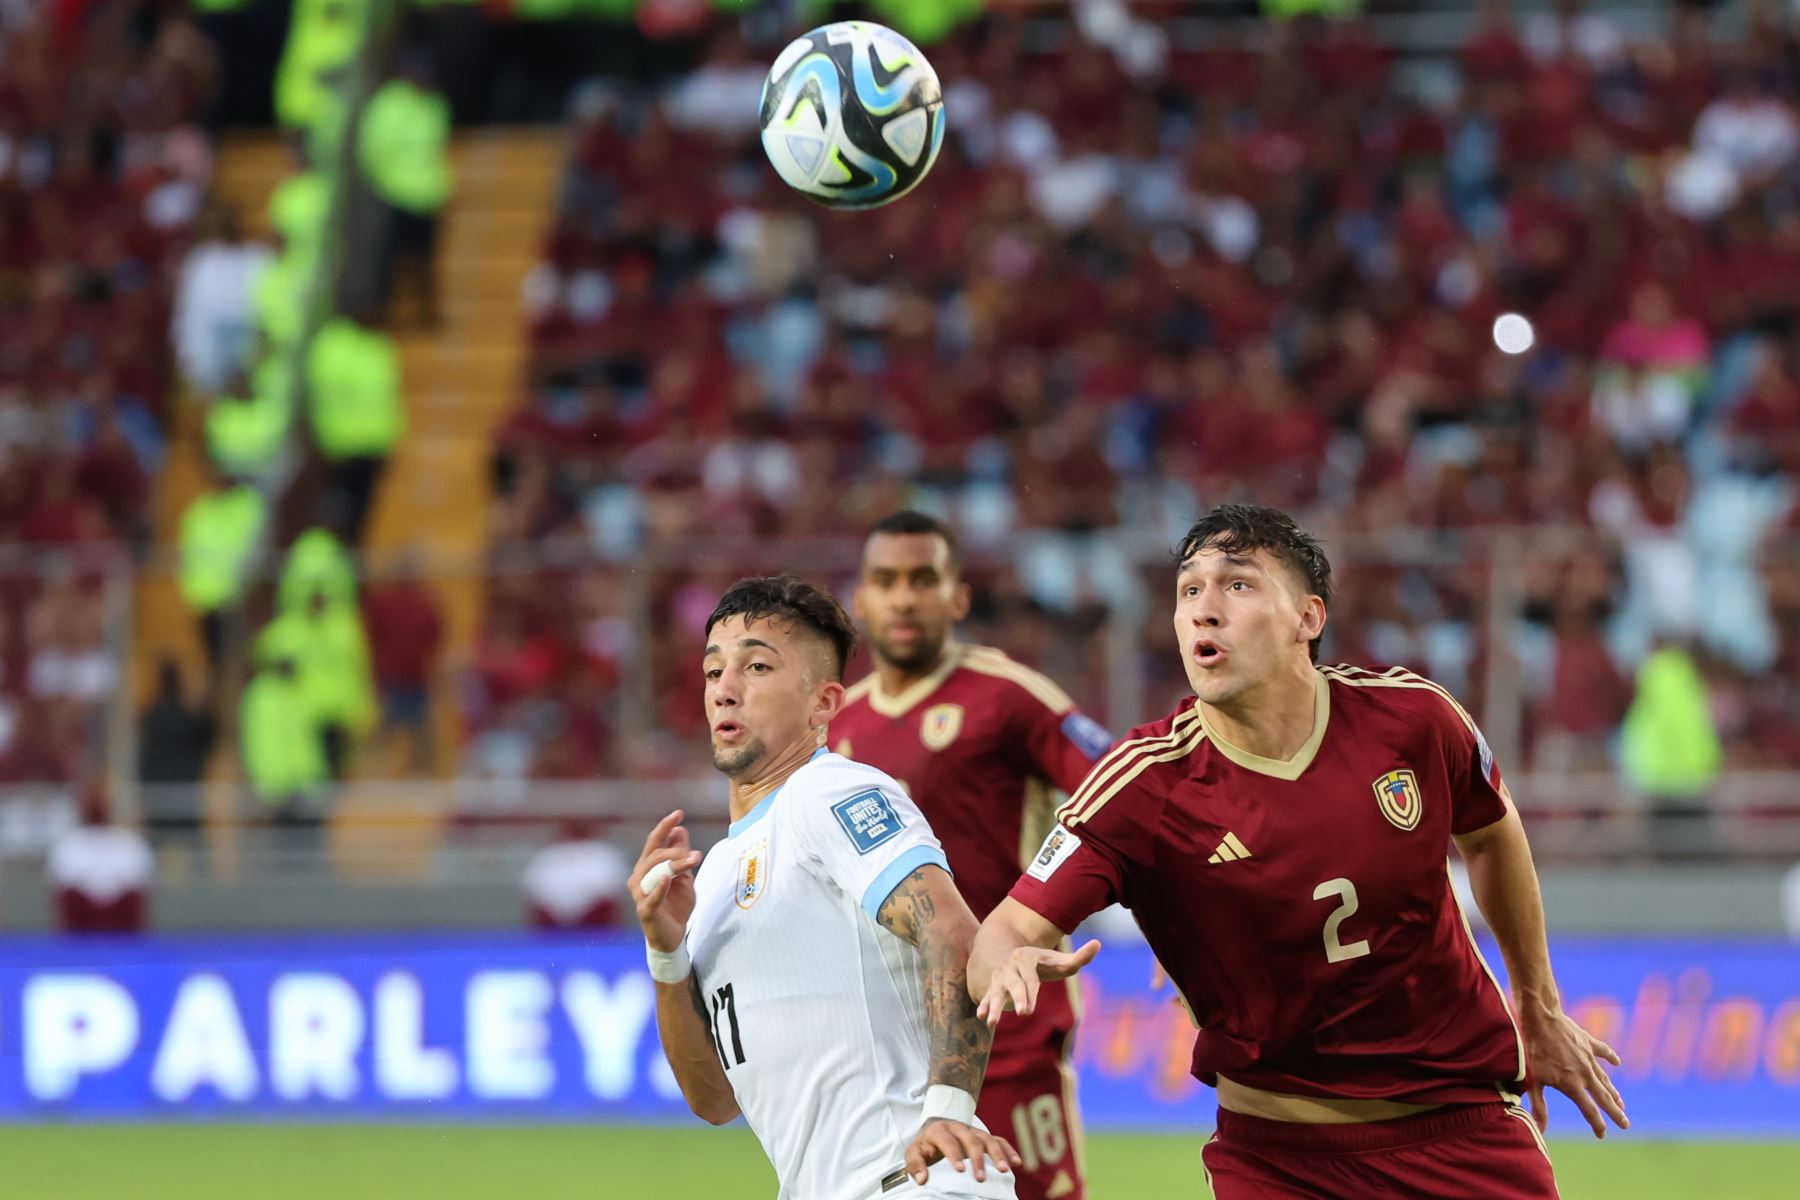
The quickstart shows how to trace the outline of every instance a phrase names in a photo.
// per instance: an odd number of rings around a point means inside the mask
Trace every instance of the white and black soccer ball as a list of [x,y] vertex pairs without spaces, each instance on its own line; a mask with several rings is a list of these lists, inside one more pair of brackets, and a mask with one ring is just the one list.
[[784,182],[811,199],[834,209],[865,209],[889,203],[910,191],[928,173],[940,150],[944,133],[942,89],[935,71],[917,47],[899,33],[871,22],[850,21],[825,25],[790,43],[775,60],[762,91],[760,119],[764,151]]

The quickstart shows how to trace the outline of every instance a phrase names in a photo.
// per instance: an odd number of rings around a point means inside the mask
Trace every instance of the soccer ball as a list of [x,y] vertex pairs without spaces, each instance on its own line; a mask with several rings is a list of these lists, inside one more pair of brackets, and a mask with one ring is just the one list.
[[942,90],[936,73],[919,50],[905,37],[876,23],[850,21],[825,25],[792,42],[775,60],[763,87],[760,112],[763,147],[775,170],[788,185],[820,204],[837,209],[865,209],[887,204],[907,193],[928,173],[938,154],[944,133]]

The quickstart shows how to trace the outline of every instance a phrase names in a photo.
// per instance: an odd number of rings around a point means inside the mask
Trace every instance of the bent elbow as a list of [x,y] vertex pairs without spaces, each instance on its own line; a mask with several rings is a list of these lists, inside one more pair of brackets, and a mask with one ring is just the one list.
[[713,1126],[722,1126],[736,1119],[741,1114],[738,1106],[730,1099],[710,1099],[690,1098],[689,1105],[692,1112],[702,1120]]

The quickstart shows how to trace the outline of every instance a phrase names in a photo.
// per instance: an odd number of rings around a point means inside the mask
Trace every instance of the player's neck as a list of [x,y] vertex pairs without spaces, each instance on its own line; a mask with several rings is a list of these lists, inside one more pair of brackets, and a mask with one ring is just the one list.
[[947,637],[930,661],[920,667],[905,666],[891,662],[878,653],[872,654],[878,690],[886,697],[897,696],[939,671],[955,649],[955,642]]
[[1314,667],[1309,662],[1280,674],[1222,707],[1201,702],[1208,726],[1233,746],[1257,757],[1286,762],[1300,752],[1315,732],[1317,695]]
[[769,757],[753,775],[729,780],[729,806],[731,820],[735,822],[746,816],[763,800],[783,785],[791,775],[810,760],[821,746],[816,739],[803,738]]

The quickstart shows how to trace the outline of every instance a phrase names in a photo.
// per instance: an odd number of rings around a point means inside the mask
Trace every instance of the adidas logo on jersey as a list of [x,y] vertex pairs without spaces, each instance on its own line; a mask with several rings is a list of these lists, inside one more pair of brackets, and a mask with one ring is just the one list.
[[1207,861],[1212,864],[1216,864],[1247,859],[1252,856],[1251,852],[1237,837],[1234,833],[1227,832],[1215,851]]

